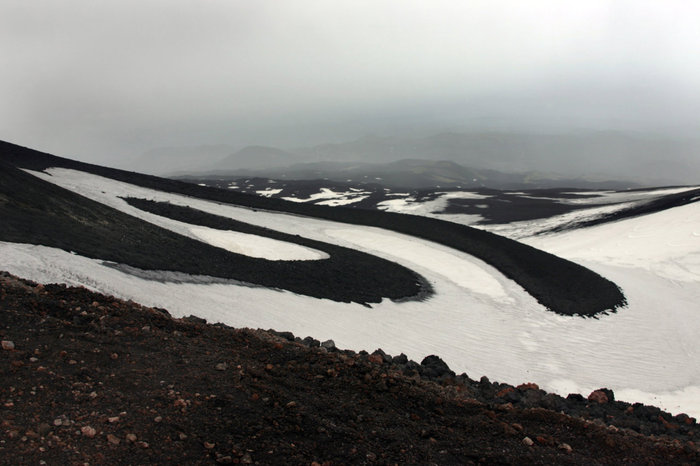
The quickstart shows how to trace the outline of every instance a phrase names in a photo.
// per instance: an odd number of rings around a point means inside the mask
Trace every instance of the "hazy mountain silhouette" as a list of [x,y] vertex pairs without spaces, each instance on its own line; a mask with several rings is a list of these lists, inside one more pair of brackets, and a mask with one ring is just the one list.
[[[257,170],[257,176],[279,176],[281,167],[289,167],[283,172],[296,178],[327,177],[328,165],[313,165],[328,162],[347,164],[333,168],[337,172],[359,164],[390,164],[398,161],[413,160],[457,163],[447,180],[456,179],[454,185],[465,184],[470,180],[508,179],[507,175],[527,173],[529,179],[544,179],[564,180],[582,180],[588,182],[599,182],[611,180],[630,180],[625,186],[638,185],[650,186],[696,184],[700,173],[699,140],[671,138],[628,132],[577,132],[553,134],[493,132],[443,133],[425,137],[391,137],[369,136],[343,143],[330,143],[291,149],[283,149],[266,146],[249,146],[235,152],[228,146],[208,146],[162,149],[151,151],[135,162],[131,169],[161,174],[200,174],[208,172],[241,173],[245,170]],[[393,168],[404,170],[405,165],[380,167],[373,173],[349,173],[354,177],[406,178],[405,174],[392,177],[387,171]],[[434,167],[436,180],[440,178],[439,169]],[[430,181],[429,186],[440,185]],[[478,171],[470,174],[464,170]],[[487,184],[494,187],[506,185]],[[552,186],[546,182],[540,186]],[[484,170],[496,171],[487,174]]]
[[[328,180],[336,182],[369,183],[380,184],[387,187],[412,189],[431,188],[476,188],[487,187],[495,189],[515,189],[560,187],[564,186],[584,188],[607,189],[625,189],[639,186],[634,183],[623,180],[568,178],[549,173],[532,172],[516,173],[507,173],[495,170],[470,168],[448,160],[437,161],[413,159],[406,159],[387,163],[341,162],[327,161],[295,164],[287,166],[257,169],[231,170],[222,170],[201,174],[201,178],[226,176],[231,178],[246,177],[286,180]],[[183,176],[183,179],[189,179],[193,176]]]

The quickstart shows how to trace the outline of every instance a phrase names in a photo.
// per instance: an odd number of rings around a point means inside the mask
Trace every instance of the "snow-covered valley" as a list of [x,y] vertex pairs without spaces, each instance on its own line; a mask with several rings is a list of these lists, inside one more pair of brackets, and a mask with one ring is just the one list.
[[275,260],[323,260],[323,254],[294,244],[201,229],[132,207],[122,197],[142,198],[184,206],[278,231],[365,251],[404,265],[429,280],[435,292],[428,300],[399,302],[387,300],[371,307],[313,298],[289,292],[229,282],[162,275],[148,279],[94,260],[57,249],[19,243],[0,243],[0,268],[32,280],[80,285],[148,305],[167,308],[176,316],[194,315],[238,327],[273,328],[335,341],[339,347],[371,351],[380,347],[390,354],[404,353],[417,361],[430,354],[439,354],[455,371],[516,384],[529,380],[563,395],[573,392],[587,393],[602,386],[613,389],[619,399],[655,404],[671,412],[700,416],[700,345],[696,345],[700,330],[700,202],[651,214],[583,229],[525,237],[522,231],[541,231],[551,219],[534,220],[518,225],[489,226],[495,231],[519,237],[521,241],[580,263],[614,281],[623,289],[629,306],[595,320],[552,314],[504,274],[472,256],[432,242],[386,230],[241,207],[152,190],[74,170],[52,169],[32,174],[94,200],[173,231],[226,249]]

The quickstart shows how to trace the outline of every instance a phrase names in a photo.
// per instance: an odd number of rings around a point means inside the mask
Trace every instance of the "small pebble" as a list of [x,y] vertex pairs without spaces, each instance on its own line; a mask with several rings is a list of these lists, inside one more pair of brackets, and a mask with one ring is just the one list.
[[50,432],[51,428],[50,425],[46,423],[43,423],[39,425],[37,430],[39,434],[43,436]]
[[3,340],[2,339],[1,344],[3,350],[13,350],[15,349],[15,345],[13,341],[6,340]]
[[534,442],[531,438],[527,437],[525,437],[524,439],[523,437],[522,443],[527,446],[531,446],[535,443]]

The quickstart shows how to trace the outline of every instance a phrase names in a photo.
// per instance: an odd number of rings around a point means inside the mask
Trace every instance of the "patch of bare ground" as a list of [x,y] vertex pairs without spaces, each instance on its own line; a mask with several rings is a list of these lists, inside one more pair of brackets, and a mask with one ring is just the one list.
[[634,410],[640,407],[632,404],[627,427],[615,427],[589,414],[609,404],[609,420],[615,417],[614,401],[601,397],[595,400],[560,399],[578,409],[578,418],[536,406],[549,396],[533,384],[514,387],[452,375],[436,358],[419,365],[400,357],[337,350],[330,342],[299,341],[288,334],[207,324],[198,318],[172,319],[166,311],[141,306],[79,288],[37,284],[0,273],[0,437],[0,464],[15,464],[451,464],[699,464],[695,419],[652,411],[665,422],[651,420],[667,432],[647,436],[633,431]]

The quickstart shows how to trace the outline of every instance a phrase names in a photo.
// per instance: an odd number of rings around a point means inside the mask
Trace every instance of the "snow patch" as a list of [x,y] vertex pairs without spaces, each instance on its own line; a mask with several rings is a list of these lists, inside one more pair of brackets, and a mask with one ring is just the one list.
[[[282,199],[293,202],[301,203],[314,202],[320,205],[336,206],[352,204],[360,201],[369,197],[367,192],[361,191],[336,192],[328,188],[321,188],[321,192],[312,195],[307,198],[289,197],[282,197]],[[320,200],[325,200],[321,202],[315,202]]]
[[566,258],[577,261],[585,260],[650,271],[662,278],[681,282],[700,283],[700,204],[694,203],[647,215],[558,234],[545,235],[523,239],[528,244]]
[[417,215],[442,219],[466,225],[475,224],[485,219],[481,215],[471,214],[446,214],[442,212],[447,208],[449,199],[473,199],[478,200],[492,197],[471,192],[462,191],[454,192],[436,193],[438,197],[429,201],[418,201],[415,197],[404,194],[406,197],[395,199],[390,199],[377,203],[377,209],[390,212]]
[[567,213],[541,219],[514,222],[502,224],[474,225],[478,228],[513,239],[518,239],[532,237],[541,233],[545,232],[568,225],[591,220],[629,208],[637,204],[633,202],[628,202],[572,211]]
[[653,189],[638,191],[629,191],[625,192],[607,191],[569,192],[563,194],[586,196],[585,198],[568,198],[558,199],[559,203],[570,204],[608,204],[624,202],[643,201],[648,200],[649,197],[657,197],[682,193],[699,188],[696,186],[690,186],[688,187]]
[[189,229],[197,238],[209,244],[235,253],[253,257],[271,260],[313,260],[326,259],[330,256],[323,252],[295,244],[255,235],[231,231],[227,231],[197,226]]
[[323,201],[316,203],[319,205],[334,206],[338,206],[347,205],[359,202],[370,197],[367,195],[365,196],[345,197],[344,199],[343,197],[336,199],[332,199]]
[[264,190],[259,190],[255,193],[261,196],[268,197],[268,198],[278,194],[284,190],[280,188],[276,189],[268,188]]
[[324,232],[334,239],[340,239],[375,253],[390,250],[393,256],[430,270],[435,273],[440,275],[472,293],[484,294],[501,302],[508,303],[514,303],[513,299],[508,296],[503,287],[495,277],[501,273],[481,260],[456,255],[452,249],[441,250],[437,244],[422,244],[417,242],[411,237],[387,232],[378,228],[366,229],[360,233],[356,227],[351,229],[328,229]]

